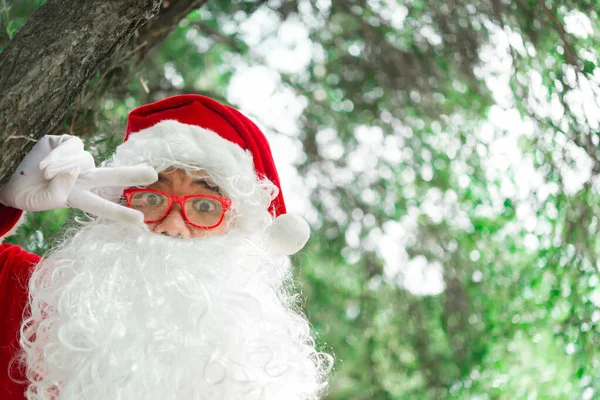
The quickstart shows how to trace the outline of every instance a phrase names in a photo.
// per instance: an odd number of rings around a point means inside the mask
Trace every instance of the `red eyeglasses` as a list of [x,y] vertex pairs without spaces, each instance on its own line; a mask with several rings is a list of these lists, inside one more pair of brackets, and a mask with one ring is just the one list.
[[124,194],[127,201],[127,207],[138,210],[144,214],[144,222],[149,223],[158,222],[164,219],[170,211],[174,203],[178,203],[181,207],[184,218],[190,224],[199,228],[208,229],[215,228],[221,224],[224,219],[225,213],[231,206],[231,200],[217,196],[207,195],[176,196],[159,191],[150,189],[125,189]]

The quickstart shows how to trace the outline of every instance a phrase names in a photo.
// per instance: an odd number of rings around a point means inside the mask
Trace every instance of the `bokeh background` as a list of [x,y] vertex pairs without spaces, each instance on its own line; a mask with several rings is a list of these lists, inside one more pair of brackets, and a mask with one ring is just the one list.
[[[82,137],[99,163],[122,141],[127,113],[136,106],[179,93],[201,93],[236,106],[262,127],[272,143],[289,209],[306,217],[314,232],[306,249],[292,259],[305,308],[321,347],[335,355],[336,362],[326,400],[467,399],[600,399],[600,284],[599,275],[600,71],[598,58],[600,29],[597,0],[300,0],[238,1],[209,1],[182,21],[174,32],[140,62],[115,63],[96,75],[54,134],[70,133]],[[45,254],[60,237],[61,227],[75,216],[71,209],[29,214],[27,223],[11,241],[39,254]],[[0,1],[0,51],[43,1],[33,0]],[[139,49],[124,48],[119,53],[124,58]]]

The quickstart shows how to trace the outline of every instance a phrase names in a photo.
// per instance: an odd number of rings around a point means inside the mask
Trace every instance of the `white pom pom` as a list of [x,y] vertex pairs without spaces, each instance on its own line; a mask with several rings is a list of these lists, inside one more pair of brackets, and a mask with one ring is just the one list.
[[310,229],[308,223],[300,216],[292,214],[283,214],[276,218],[270,228],[268,234],[268,239],[270,247],[276,252],[285,255],[291,255],[296,253],[304,247],[310,236]]

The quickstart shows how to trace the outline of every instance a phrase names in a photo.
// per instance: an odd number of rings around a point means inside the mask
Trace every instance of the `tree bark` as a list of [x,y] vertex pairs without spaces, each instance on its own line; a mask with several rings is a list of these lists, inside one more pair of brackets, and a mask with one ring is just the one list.
[[0,176],[0,185],[4,184],[33,145],[59,122],[92,75],[107,62],[119,47],[126,43],[133,33],[159,12],[161,0],[48,0],[33,15],[0,55]]

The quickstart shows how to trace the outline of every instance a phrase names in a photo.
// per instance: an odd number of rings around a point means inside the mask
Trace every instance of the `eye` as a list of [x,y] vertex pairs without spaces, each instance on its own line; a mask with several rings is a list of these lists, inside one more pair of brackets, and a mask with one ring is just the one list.
[[215,210],[216,206],[214,201],[209,199],[195,199],[193,203],[193,207],[196,211],[201,212],[211,212]]
[[147,205],[151,205],[153,206],[162,204],[163,200],[161,196],[158,195],[153,193],[150,193],[146,195],[145,202]]

